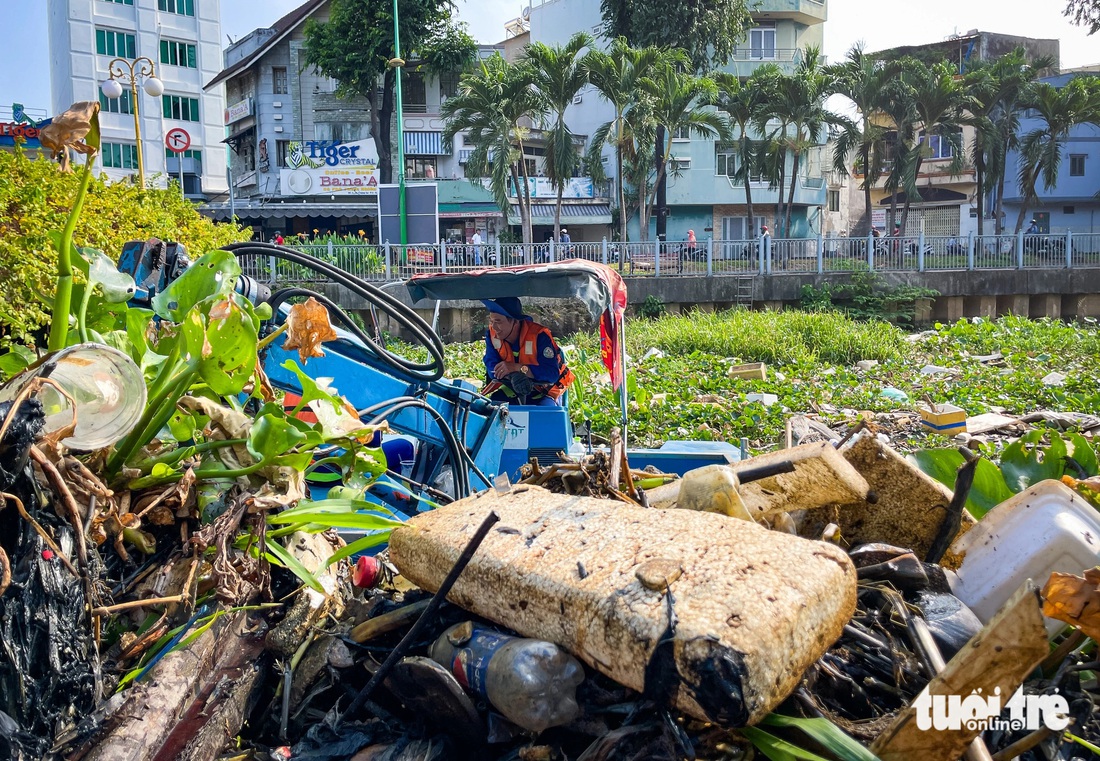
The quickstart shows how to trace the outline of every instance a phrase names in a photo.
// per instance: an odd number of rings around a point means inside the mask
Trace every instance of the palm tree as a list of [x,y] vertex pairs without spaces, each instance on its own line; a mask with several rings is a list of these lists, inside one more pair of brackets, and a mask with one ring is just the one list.
[[828,127],[843,127],[849,129],[854,127],[847,118],[829,111],[825,107],[825,100],[835,89],[835,74],[824,66],[818,49],[812,46],[806,49],[793,75],[780,80],[779,102],[775,106],[785,119],[789,127],[780,138],[787,145],[792,157],[791,179],[785,210],[783,234],[790,238],[791,219],[802,154],[807,150],[823,143],[823,135]]
[[[933,137],[950,146],[952,158],[951,173],[957,175],[963,164],[963,148],[959,127],[964,110],[970,106],[970,100],[961,81],[956,78],[956,68],[944,60],[929,67],[923,65],[907,68],[906,73],[912,83],[914,99],[913,106],[917,114],[921,134],[918,140],[918,150],[915,156],[914,175],[918,177],[924,158],[932,152]],[[905,230],[914,194],[908,192],[902,218],[901,227]]]
[[[908,197],[916,193],[916,155],[919,151],[919,144],[915,137],[919,118],[915,108],[915,91],[906,78],[901,76],[891,79],[884,92],[881,110],[892,129],[885,134],[882,141],[883,160],[889,170],[883,187],[891,194],[888,228],[898,227],[897,210],[897,199],[900,192],[904,191]],[[903,69],[911,65],[916,66],[921,64],[911,59],[902,59],[899,63]]]
[[631,48],[624,38],[620,37],[613,41],[609,52],[591,50],[586,57],[585,66],[589,73],[589,80],[614,109],[615,115],[613,120],[602,125],[595,131],[588,150],[587,160],[590,166],[600,166],[603,147],[610,142],[614,143],[616,159],[616,195],[619,208],[620,241],[627,242],[627,221],[624,174],[624,152],[628,139],[626,120],[627,111],[637,100],[641,80],[648,76],[651,68],[659,64],[668,53],[655,47]]
[[848,52],[846,61],[835,68],[836,92],[851,100],[859,115],[857,123],[852,123],[852,129],[842,129],[834,147],[833,163],[835,172],[848,175],[849,159],[853,152],[858,154],[864,176],[861,186],[864,193],[866,216],[866,229],[861,232],[868,235],[872,228],[872,191],[878,181],[883,169],[882,143],[887,129],[882,124],[882,111],[888,84],[900,72],[897,62],[881,62],[866,54],[861,42]]
[[1002,234],[1004,227],[1003,197],[1005,180],[1007,176],[1007,157],[1010,152],[1019,147],[1019,131],[1020,115],[1023,109],[1022,103],[1032,98],[1032,90],[1041,72],[1055,65],[1056,61],[1050,57],[1042,57],[1030,63],[1024,62],[1006,68],[1002,75],[997,99],[990,115],[991,127],[996,140],[991,144],[995,150],[991,155],[989,166],[991,182],[995,180],[997,185],[994,214],[997,234]]
[[494,199],[507,221],[511,208],[510,189],[515,186],[520,213],[523,243],[532,243],[530,186],[522,147],[529,131],[521,125],[523,120],[539,113],[540,100],[530,86],[527,69],[509,64],[497,53],[482,62],[474,72],[462,76],[457,95],[446,100],[441,110],[445,121],[444,136],[445,144],[450,147],[457,132],[467,131],[467,141],[475,145],[466,167],[476,176],[488,176]]
[[581,52],[593,44],[592,36],[579,31],[563,46],[549,46],[538,41],[527,46],[520,62],[528,68],[533,88],[545,111],[552,121],[546,133],[546,158],[544,163],[547,174],[556,191],[554,239],[560,239],[560,222],[562,201],[565,184],[575,173],[580,157],[573,135],[565,121],[565,113],[579,90],[588,83],[588,72]]
[[1015,228],[1016,234],[1021,230],[1030,204],[1037,200],[1036,187],[1041,176],[1046,190],[1056,186],[1063,146],[1074,126],[1087,123],[1100,126],[1100,77],[1077,77],[1060,88],[1047,83],[1037,83],[1030,98],[1022,105],[1035,111],[1042,125],[1029,132],[1020,139],[1020,163],[1018,175],[1023,200]]
[[750,130],[767,101],[763,96],[765,90],[759,84],[764,77],[773,77],[779,72],[775,64],[768,64],[757,69],[746,83],[735,75],[727,72],[716,72],[713,77],[719,90],[717,105],[720,112],[724,112],[729,122],[729,132],[722,137],[734,145],[737,158],[737,166],[731,178],[743,183],[746,199],[748,236],[753,236],[755,216],[751,191],[751,179],[758,163],[759,141],[750,136]]
[[656,202],[657,191],[666,175],[672,148],[671,135],[686,133],[706,138],[718,135],[727,130],[725,122],[709,104],[713,102],[718,92],[713,80],[683,72],[675,65],[666,65],[658,68],[654,76],[648,78],[647,86],[652,94],[652,120],[659,136],[661,127],[664,131],[664,139],[654,138],[660,155],[655,167],[655,175],[648,201],[640,204],[640,219],[642,240],[647,240],[650,210]]

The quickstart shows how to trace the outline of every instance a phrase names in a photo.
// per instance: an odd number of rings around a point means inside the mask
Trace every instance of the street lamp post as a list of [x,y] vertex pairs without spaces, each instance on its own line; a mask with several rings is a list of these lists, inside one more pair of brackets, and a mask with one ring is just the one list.
[[164,91],[163,83],[155,76],[154,62],[145,56],[130,60],[123,58],[115,58],[108,65],[109,78],[101,84],[101,90],[106,97],[113,99],[122,96],[124,84],[129,85],[131,96],[131,104],[134,120],[137,165],[140,187],[145,189],[145,179],[143,159],[138,88],[138,80],[144,78],[143,90],[151,97],[160,97]]
[[407,224],[406,193],[406,182],[404,148],[403,123],[402,71],[405,61],[401,58],[400,45],[398,0],[393,0],[393,6],[395,45],[395,57],[389,61],[389,65],[395,69],[396,85],[395,91],[397,103],[397,146],[400,232],[400,242],[403,247],[408,243]]

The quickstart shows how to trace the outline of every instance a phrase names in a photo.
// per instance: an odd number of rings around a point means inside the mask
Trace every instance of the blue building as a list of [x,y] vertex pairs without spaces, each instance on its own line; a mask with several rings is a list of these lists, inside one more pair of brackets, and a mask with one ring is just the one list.
[[[1029,205],[1024,222],[1025,226],[1032,217],[1036,218],[1042,231],[1058,234],[1067,232],[1084,233],[1100,230],[1100,198],[1096,197],[1100,189],[1100,127],[1086,124],[1075,127],[1061,149],[1061,162],[1055,187],[1047,191],[1041,178],[1037,186],[1038,201]],[[1013,151],[1008,158],[1004,195],[1005,229],[1013,231],[1024,198],[1018,179],[1021,157],[1017,151]],[[1032,112],[1026,112],[1020,122],[1019,133],[1021,137],[1043,126],[1043,122]],[[1058,87],[1063,86],[1078,74],[1068,73],[1042,80]]]
[[[731,148],[714,139],[675,135],[673,139],[667,196],[667,240],[684,240],[690,228],[699,239],[736,240],[754,235],[748,223],[745,188],[730,178],[735,169]],[[775,64],[789,72],[794,70],[808,46],[822,47],[827,0],[761,0],[753,10],[753,26],[724,69],[746,79],[762,64]],[[598,36],[602,26],[599,3],[588,0],[532,0],[530,15],[530,39],[551,45],[564,43],[575,33],[583,30]],[[815,235],[820,231],[822,209],[826,201],[827,163],[823,144],[804,153],[795,190],[791,232],[794,236]],[[591,85],[577,95],[567,117],[573,133],[591,135],[614,116],[612,108]],[[779,192],[760,179],[751,186],[756,228],[763,222],[774,228]],[[605,147],[604,166],[608,175],[613,175],[615,166],[613,150]],[[635,214],[630,226],[631,239],[638,238],[638,221]],[[651,219],[648,240],[655,237],[655,220]],[[791,175],[792,161],[788,158],[787,177]]]

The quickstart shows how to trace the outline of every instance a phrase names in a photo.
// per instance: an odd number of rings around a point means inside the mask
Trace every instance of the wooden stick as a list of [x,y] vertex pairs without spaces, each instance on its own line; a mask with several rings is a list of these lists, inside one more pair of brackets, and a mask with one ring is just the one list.
[[353,628],[350,634],[350,638],[357,643],[362,643],[412,624],[427,606],[430,600],[425,599],[367,620]]
[[84,532],[84,522],[80,516],[80,509],[67,484],[56,467],[37,446],[31,446],[30,451],[31,457],[42,469],[59,495],[61,502],[65,507],[74,531],[78,559],[81,569],[87,569],[88,564],[87,547]]
[[16,505],[18,510],[23,518],[28,521],[48,546],[72,574],[77,578],[81,578],[80,574],[61,550],[56,543],[36,520],[29,515],[20,499],[12,494],[4,492],[0,492],[0,497],[12,500]]
[[171,604],[178,604],[186,601],[188,595],[184,592],[173,596],[135,600],[104,607],[97,607],[92,609],[92,615],[104,616],[111,615],[117,612],[150,605]]

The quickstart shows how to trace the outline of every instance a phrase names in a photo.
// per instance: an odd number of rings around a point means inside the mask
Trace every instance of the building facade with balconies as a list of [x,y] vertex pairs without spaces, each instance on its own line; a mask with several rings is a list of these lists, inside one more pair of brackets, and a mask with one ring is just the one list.
[[[736,240],[753,237],[761,223],[774,224],[780,191],[761,178],[750,184],[755,221],[750,223],[744,184],[731,179],[736,167],[731,148],[718,140],[673,134],[667,193],[667,240],[683,240],[692,229],[699,239]],[[788,73],[794,70],[806,48],[822,46],[827,15],[827,0],[762,0],[752,9],[753,24],[723,69],[745,79],[763,64],[775,64]],[[603,30],[599,4],[585,0],[533,0],[530,13],[531,40],[560,45],[580,30],[598,37]],[[792,218],[792,236],[815,234],[821,230],[821,210],[826,201],[825,171],[828,165],[822,144],[804,153],[796,182]],[[613,110],[591,85],[579,92],[566,116],[573,131],[590,135],[614,117]],[[607,146],[602,160],[607,174],[614,175],[614,151]],[[637,217],[630,224],[632,238],[639,234]],[[654,238],[656,228],[655,215],[647,238]],[[791,174],[794,162],[788,159],[787,176]]]
[[[203,92],[203,84],[221,69],[220,0],[52,0],[47,4],[53,113],[59,114],[78,101],[100,100],[102,145],[96,168],[114,181],[133,177],[138,169],[133,97],[126,83],[120,98],[106,98],[99,87],[109,76],[108,66],[115,57],[132,61],[142,55],[153,61],[156,76],[164,85],[163,95],[154,98],[138,88],[143,163],[147,182],[164,186],[167,178],[180,178],[181,161],[185,195],[196,200],[226,191],[226,158],[222,120],[224,105],[220,91]],[[165,146],[166,133],[174,128],[184,129],[190,137],[190,147],[178,157]]]

